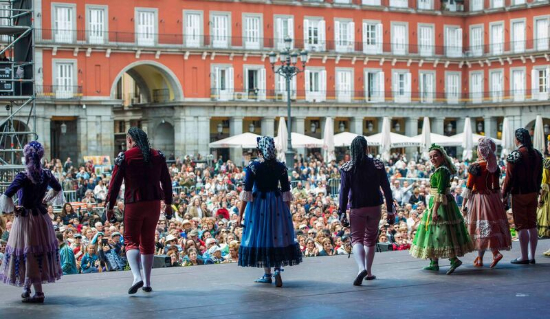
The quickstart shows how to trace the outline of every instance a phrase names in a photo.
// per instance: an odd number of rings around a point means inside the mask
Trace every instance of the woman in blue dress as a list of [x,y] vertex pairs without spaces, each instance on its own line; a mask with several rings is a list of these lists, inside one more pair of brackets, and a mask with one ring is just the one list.
[[[242,242],[239,251],[239,266],[246,267],[263,267],[265,271],[264,275],[255,281],[258,283],[272,283],[274,278],[277,287],[282,287],[281,267],[297,265],[303,260],[299,244],[295,241],[294,230],[290,210],[290,203],[292,199],[288,177],[288,172],[285,164],[276,160],[276,152],[273,138],[265,136],[257,138],[258,148],[261,155],[261,159],[251,162],[245,170],[245,186],[240,198],[242,202],[238,223],[243,225]],[[273,275],[270,268],[274,268]],[[244,224],[242,222],[244,214]]]
[[[15,212],[15,217],[0,270],[0,281],[6,284],[23,287],[22,302],[31,303],[44,303],[44,296],[42,289],[42,283],[52,283],[61,278],[62,272],[58,243],[52,222],[43,203],[50,202],[54,205],[59,206],[63,205],[63,194],[60,185],[51,172],[41,167],[41,160],[44,154],[44,149],[39,142],[33,141],[24,147],[26,170],[17,174],[14,180],[5,192],[0,198],[0,212],[9,213]],[[20,206],[15,207],[12,197],[17,193]],[[31,284],[34,288],[35,294],[31,297]],[[46,195],[47,187],[52,188]]]

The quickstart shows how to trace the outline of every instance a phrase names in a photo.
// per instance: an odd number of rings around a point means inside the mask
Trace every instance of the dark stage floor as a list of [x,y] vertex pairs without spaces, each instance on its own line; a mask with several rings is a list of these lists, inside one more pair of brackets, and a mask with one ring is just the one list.
[[[25,305],[20,302],[21,289],[0,285],[0,318],[162,318],[344,318],[550,318],[550,259],[540,255],[550,247],[550,240],[539,241],[537,265],[523,266],[510,265],[509,261],[517,256],[519,245],[515,242],[513,251],[504,253],[505,257],[496,269],[476,269],[471,265],[475,255],[470,254],[463,258],[464,265],[451,276],[444,275],[450,262],[442,260],[440,273],[434,274],[420,270],[428,262],[411,258],[407,252],[384,252],[376,255],[374,271],[378,278],[359,287],[351,286],[356,273],[355,262],[346,256],[307,258],[301,266],[288,267],[283,274],[284,288],[256,284],[252,281],[263,273],[260,269],[240,268],[235,264],[180,268],[153,269],[153,294],[139,293],[132,296],[127,295],[131,274],[124,272],[66,276],[56,284],[45,285],[46,301],[45,305]],[[486,263],[490,258],[490,252],[486,257]]]

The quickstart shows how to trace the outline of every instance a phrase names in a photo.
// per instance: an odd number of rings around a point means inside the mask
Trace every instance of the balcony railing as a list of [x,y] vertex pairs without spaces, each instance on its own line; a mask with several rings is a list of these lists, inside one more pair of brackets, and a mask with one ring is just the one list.
[[44,85],[42,86],[36,86],[36,93],[37,99],[56,99],[65,100],[78,99],[82,98],[82,86],[73,86],[51,85]]
[[[368,104],[386,103],[407,104],[444,104],[453,105],[470,104],[468,105],[499,103],[515,103],[539,101],[546,101],[550,100],[550,96],[547,92],[540,92],[529,89],[524,90],[498,91],[459,93],[454,94],[445,92],[420,92],[394,91],[388,90],[383,92],[379,91],[354,91],[332,90],[312,92],[307,92],[303,90],[291,91],[291,100],[299,102],[359,103]],[[211,99],[215,101],[286,101],[287,92],[275,90],[257,90],[254,96],[245,93],[243,89],[229,90],[219,90],[215,87],[211,91]]]
[[[142,34],[130,32],[116,32],[112,31],[99,33],[85,30],[64,30],[36,29],[38,44],[79,45],[88,45],[112,47],[151,48],[174,48],[183,50],[204,49],[269,51],[281,49],[284,45],[282,38],[218,37],[209,35],[155,34]],[[368,44],[362,41],[349,41],[319,40],[314,44],[306,44],[303,38],[298,38],[293,40],[292,47],[299,49],[305,49],[312,53],[332,52],[345,54],[374,55],[385,55],[427,57],[471,58],[481,58],[548,51],[550,47],[550,38],[535,39],[489,44],[465,46],[451,45],[444,46],[395,43],[391,42]]]

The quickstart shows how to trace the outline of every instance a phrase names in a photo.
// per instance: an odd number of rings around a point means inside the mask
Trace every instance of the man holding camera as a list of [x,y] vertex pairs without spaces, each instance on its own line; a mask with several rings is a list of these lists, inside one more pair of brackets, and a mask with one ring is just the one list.
[[[147,134],[142,130],[133,126],[128,132],[126,139],[128,150],[120,153],[116,159],[108,194],[106,201],[107,217],[108,221],[115,222],[115,216],[113,208],[116,202],[123,180],[125,184],[124,197],[124,239],[126,246],[126,255],[135,280],[127,293],[134,294],[141,288],[146,292],[152,292],[150,279],[155,249],[155,231],[161,210],[161,199],[166,205],[164,212],[167,220],[172,219],[172,183],[164,155],[159,151],[150,148]],[[143,269],[144,278],[143,279],[139,268]]]

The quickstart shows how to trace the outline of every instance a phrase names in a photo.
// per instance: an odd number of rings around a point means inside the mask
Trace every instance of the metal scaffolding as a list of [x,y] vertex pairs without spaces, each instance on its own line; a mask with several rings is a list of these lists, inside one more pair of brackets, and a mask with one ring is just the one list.
[[37,139],[36,128],[36,114],[35,101],[36,97],[34,75],[34,44],[33,11],[33,0],[0,0],[0,107],[5,107],[7,116],[0,120],[0,192],[4,191],[5,186],[11,181],[16,173],[24,168],[22,161],[23,155],[23,147],[28,141]]

